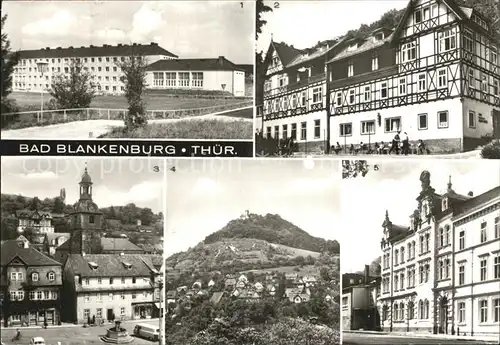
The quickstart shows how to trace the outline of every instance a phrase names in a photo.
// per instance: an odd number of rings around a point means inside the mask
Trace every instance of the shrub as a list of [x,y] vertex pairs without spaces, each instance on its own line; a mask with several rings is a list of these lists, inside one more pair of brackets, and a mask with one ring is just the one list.
[[500,159],[500,142],[497,140],[489,144],[485,145],[481,151],[481,157],[485,159]]

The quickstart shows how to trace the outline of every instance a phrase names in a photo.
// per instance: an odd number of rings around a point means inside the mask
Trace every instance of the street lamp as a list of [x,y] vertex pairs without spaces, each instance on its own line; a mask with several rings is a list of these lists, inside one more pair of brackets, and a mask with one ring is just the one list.
[[41,111],[40,115],[43,116],[43,102],[44,104],[43,95],[43,80],[44,72],[45,74],[48,70],[48,64],[50,64],[46,61],[41,60],[37,61],[37,65],[38,71],[41,75],[42,80],[41,95]]

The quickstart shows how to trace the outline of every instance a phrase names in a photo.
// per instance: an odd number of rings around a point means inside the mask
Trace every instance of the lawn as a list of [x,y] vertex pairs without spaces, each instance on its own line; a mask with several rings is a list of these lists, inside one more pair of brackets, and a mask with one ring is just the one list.
[[[217,105],[240,103],[246,99],[238,98],[205,98],[189,96],[170,96],[158,94],[149,94],[144,97],[147,110],[164,110],[185,109],[211,107]],[[101,96],[96,96],[91,103],[92,108],[126,109],[128,105],[124,96],[120,95],[105,95]],[[40,93],[13,92],[8,98],[15,99],[21,110],[29,107],[38,109],[41,104],[41,97]],[[44,104],[48,103],[50,99],[50,95],[44,93]]]
[[231,121],[224,121],[214,118],[203,120],[198,119],[194,120],[184,120],[167,123],[161,123],[149,124],[131,131],[128,130],[123,127],[116,127],[110,132],[99,138],[126,138],[130,139],[134,138],[177,139],[246,139],[251,140],[253,136],[253,122],[239,120]]

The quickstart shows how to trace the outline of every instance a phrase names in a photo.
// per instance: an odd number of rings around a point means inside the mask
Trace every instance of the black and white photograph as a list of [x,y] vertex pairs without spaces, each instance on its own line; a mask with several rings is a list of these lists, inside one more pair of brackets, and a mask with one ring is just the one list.
[[65,1],[4,1],[2,5],[2,62],[2,85],[1,136],[6,139],[83,139],[96,138],[195,139],[253,139],[254,97],[255,1],[240,1]]
[[256,113],[256,155],[296,157],[305,155],[320,156],[383,155],[387,158],[424,156],[428,158],[500,159],[500,64],[498,54],[500,43],[500,15],[498,0],[442,0],[328,1],[276,1],[258,0],[257,5]]
[[2,158],[1,187],[1,248],[0,252],[1,274],[1,344],[64,345],[100,344],[107,343],[158,344],[163,336],[163,274],[164,270],[163,251],[165,172],[162,160],[72,159],[25,159],[17,158]]
[[[498,344],[500,340],[500,297],[499,293],[500,271],[500,179],[498,173],[500,166],[496,161],[445,160],[441,161],[424,160],[399,162],[385,160],[376,162],[368,161],[367,166],[379,166],[378,171],[370,170],[367,175],[343,179],[341,183],[341,209],[343,230],[350,235],[342,237],[341,269],[342,277],[342,336],[344,345],[379,344]],[[351,216],[357,209],[362,216]]]
[[270,345],[294,344],[301,345],[329,345],[340,344],[340,314],[339,305],[340,283],[340,245],[338,239],[342,230],[338,224],[340,207],[338,199],[339,168],[335,161],[250,160],[168,160],[166,228],[165,236],[166,272],[166,287],[165,344]]

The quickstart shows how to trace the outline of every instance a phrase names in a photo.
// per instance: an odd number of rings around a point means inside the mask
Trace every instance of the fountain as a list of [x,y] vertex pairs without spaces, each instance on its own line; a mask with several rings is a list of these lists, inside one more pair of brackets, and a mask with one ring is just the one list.
[[106,335],[101,337],[102,342],[117,344],[125,344],[130,343],[135,339],[129,335],[125,328],[121,327],[121,321],[115,321],[115,326],[111,328],[107,329],[107,331]]

